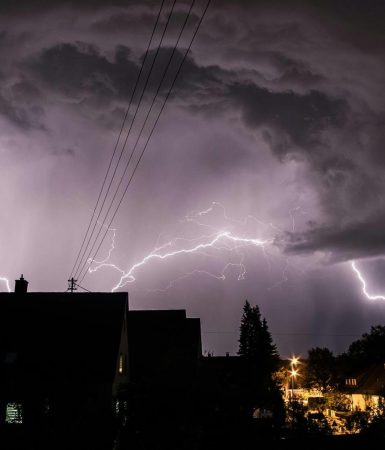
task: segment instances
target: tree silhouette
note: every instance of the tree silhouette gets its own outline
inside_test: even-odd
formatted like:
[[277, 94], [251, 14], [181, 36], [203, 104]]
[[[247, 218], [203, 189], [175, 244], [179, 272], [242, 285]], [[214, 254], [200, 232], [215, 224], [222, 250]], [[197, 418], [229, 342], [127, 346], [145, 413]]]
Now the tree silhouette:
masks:
[[354, 368], [361, 368], [371, 364], [380, 362], [381, 364], [385, 359], [385, 326], [378, 325], [371, 327], [370, 333], [363, 334], [361, 339], [354, 341], [349, 347], [347, 354], [347, 356], [351, 362]]
[[335, 359], [333, 353], [327, 348], [321, 348], [317, 347], [309, 350], [308, 355], [304, 382], [307, 387], [319, 389], [325, 391], [334, 385], [334, 377]]
[[277, 350], [269, 331], [266, 319], [262, 319], [258, 305], [253, 306], [246, 300], [243, 310], [240, 328], [239, 346], [238, 355], [245, 361], [247, 369], [244, 379], [244, 388], [243, 392], [245, 400], [245, 408], [249, 411], [257, 407], [267, 408], [273, 411], [274, 418], [277, 423], [282, 421], [284, 417], [282, 399], [277, 385], [273, 378], [273, 374], [279, 363], [279, 358]]
[[271, 377], [272, 373], [276, 368], [279, 361], [278, 353], [268, 328], [267, 322], [265, 318], [261, 319], [260, 309], [256, 304], [253, 308], [247, 300], [246, 301], [243, 310], [240, 329], [239, 347], [238, 354], [243, 357], [247, 358], [251, 361], [256, 362], [261, 369], [266, 375]]
[[259, 333], [261, 326], [261, 318], [258, 306], [254, 307], [251, 307], [247, 299], [243, 308], [243, 313], [241, 321], [240, 331], [239, 346], [238, 354], [245, 357], [252, 358], [257, 356], [258, 352], [259, 342], [260, 338]]

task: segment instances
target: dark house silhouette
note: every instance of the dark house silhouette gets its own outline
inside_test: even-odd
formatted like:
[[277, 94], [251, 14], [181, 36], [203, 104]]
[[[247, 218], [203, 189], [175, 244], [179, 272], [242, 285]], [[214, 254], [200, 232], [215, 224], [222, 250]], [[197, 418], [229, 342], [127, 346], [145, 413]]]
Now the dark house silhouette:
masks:
[[105, 444], [111, 440], [113, 413], [113, 407], [128, 382], [128, 350], [127, 329], [128, 293], [105, 294], [101, 293], [70, 294], [66, 293], [27, 293], [27, 282], [22, 278], [16, 282], [16, 293], [0, 293], [0, 448], [26, 448], [26, 441], [29, 448], [78, 448], [89, 449], [107, 448]]
[[196, 413], [196, 391], [197, 374], [202, 355], [200, 324], [200, 320], [187, 318], [185, 310], [157, 310], [153, 311], [129, 311], [128, 328], [130, 377], [129, 420], [130, 427], [121, 448], [181, 448], [180, 437], [186, 434], [186, 427], [192, 427]]
[[128, 322], [128, 337], [130, 345], [129, 359], [130, 363], [130, 379], [133, 384], [147, 382], [152, 384], [162, 382], [182, 384], [187, 379], [196, 374], [197, 365], [202, 355], [200, 324], [200, 319], [194, 318], [186, 318], [186, 310], [155, 310], [137, 311], [129, 311]]
[[250, 371], [248, 360], [237, 356], [211, 356], [203, 358], [200, 372], [201, 390], [204, 399], [201, 409], [205, 416], [210, 422], [229, 423], [233, 423], [239, 421], [245, 413], [245, 398], [247, 399], [248, 392], [242, 390], [249, 385], [245, 377]]
[[185, 425], [191, 422], [196, 411], [197, 380], [202, 356], [200, 320], [187, 318], [185, 310], [128, 311], [128, 293], [27, 293], [28, 283], [22, 276], [15, 284], [15, 293], [0, 293], [0, 448], [57, 449], [104, 449], [143, 446], [143, 439], [150, 447], [158, 441], [172, 445], [172, 440]]

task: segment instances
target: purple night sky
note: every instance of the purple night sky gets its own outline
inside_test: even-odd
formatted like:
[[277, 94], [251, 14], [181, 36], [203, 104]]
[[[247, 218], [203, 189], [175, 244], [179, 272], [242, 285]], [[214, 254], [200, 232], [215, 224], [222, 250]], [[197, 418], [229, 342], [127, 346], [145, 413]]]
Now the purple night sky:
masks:
[[[385, 299], [369, 300], [362, 292], [362, 284], [350, 265], [353, 259], [365, 277], [368, 293], [385, 295], [385, 97], [384, 93], [385, 65], [384, 1], [235, 1], [213, 0], [137, 172], [96, 260], [103, 261], [115, 241], [108, 263], [119, 267], [102, 266], [80, 283], [90, 291], [110, 291], [135, 264], [139, 264], [123, 289], [130, 293], [130, 308], [186, 308], [189, 315], [202, 318], [203, 350], [236, 353], [241, 308], [246, 299], [259, 305], [283, 357], [293, 352], [304, 355], [311, 346], [328, 346], [339, 353], [371, 326], [385, 323]], [[4, 1], [0, 4], [0, 203], [0, 275], [12, 281], [23, 273], [33, 291], [64, 291], [97, 197], [161, 1]], [[178, 0], [155, 70], [142, 106], [150, 103], [162, 65], [170, 54], [190, 3]], [[187, 30], [193, 30], [206, 1], [196, 0]], [[178, 253], [166, 258], [152, 257], [141, 263], [157, 247], [165, 246], [157, 254]], [[160, 27], [164, 25], [173, 0], [166, 0]], [[187, 39], [182, 39], [177, 58], [184, 52]], [[227, 233], [211, 245], [207, 245], [221, 233]], [[1, 280], [0, 290], [6, 290], [6, 282]], [[149, 56], [157, 50], [155, 41]]]

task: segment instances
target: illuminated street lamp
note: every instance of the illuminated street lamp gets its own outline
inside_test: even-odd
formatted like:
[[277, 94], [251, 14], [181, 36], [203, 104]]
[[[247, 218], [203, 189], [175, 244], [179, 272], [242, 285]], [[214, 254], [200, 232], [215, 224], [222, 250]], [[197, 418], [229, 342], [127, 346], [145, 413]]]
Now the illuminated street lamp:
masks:
[[299, 363], [300, 358], [293, 355], [291, 359], [290, 358], [291, 371], [290, 369], [291, 385], [291, 400], [293, 399], [294, 379], [298, 376], [299, 372], [299, 371], [296, 367]]
[[290, 360], [291, 364], [292, 367], [298, 364], [299, 362], [299, 357], [297, 357], [293, 356]]
[[293, 396], [293, 392], [294, 380], [297, 376], [299, 372], [298, 373], [298, 369], [293, 369], [290, 371], [291, 381], [291, 391]]
[[290, 360], [290, 368], [291, 370], [289, 372], [291, 380], [291, 390], [290, 400], [291, 410], [292, 418], [291, 416], [292, 424], [294, 423], [294, 398], [293, 394], [294, 388], [294, 382], [296, 378], [299, 374], [299, 369], [298, 371], [297, 366], [299, 363], [299, 357], [292, 356]]

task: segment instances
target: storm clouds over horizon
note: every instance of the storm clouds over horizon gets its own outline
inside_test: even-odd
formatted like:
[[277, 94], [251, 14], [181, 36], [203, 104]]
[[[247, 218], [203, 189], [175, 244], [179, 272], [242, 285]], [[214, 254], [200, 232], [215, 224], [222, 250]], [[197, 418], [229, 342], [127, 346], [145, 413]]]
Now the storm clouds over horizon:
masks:
[[[245, 279], [240, 279], [235, 256], [221, 253], [179, 258], [142, 267], [128, 288], [133, 308], [187, 308], [188, 314], [201, 317], [205, 349], [220, 353], [236, 350], [239, 320], [244, 299], [259, 304], [283, 356], [318, 345], [342, 351], [349, 342], [385, 317], [385, 301], [367, 301], [348, 262], [354, 259], [367, 277], [371, 293], [385, 292], [384, 274], [385, 232], [385, 96], [382, 89], [385, 76], [385, 3], [373, 0], [365, 2], [331, 1], [213, 1], [114, 225], [116, 237], [112, 260], [125, 270], [144, 257], [158, 244], [177, 237], [195, 238], [209, 231], [181, 220], [192, 211], [206, 210], [214, 201], [223, 205], [204, 217], [208, 226], [249, 237], [273, 240], [266, 254], [258, 248], [244, 250]], [[141, 61], [160, 5], [160, 1], [87, 1], [79, 2], [2, 2], [0, 9], [0, 198], [1, 202], [0, 275], [13, 279], [24, 273], [33, 290], [63, 290], [94, 205]], [[158, 71], [167, 60], [189, 4], [181, 1], [177, 5], [159, 60]], [[109, 291], [120, 277], [116, 270], [105, 268], [87, 277], [87, 289]], [[197, 0], [190, 26], [195, 25], [205, 3]], [[204, 271], [218, 275], [226, 264], [230, 264], [223, 281], [206, 275]], [[156, 90], [156, 72], [148, 88], [148, 98]], [[112, 235], [108, 238], [99, 258], [105, 258]], [[175, 58], [182, 58], [185, 40]]]

